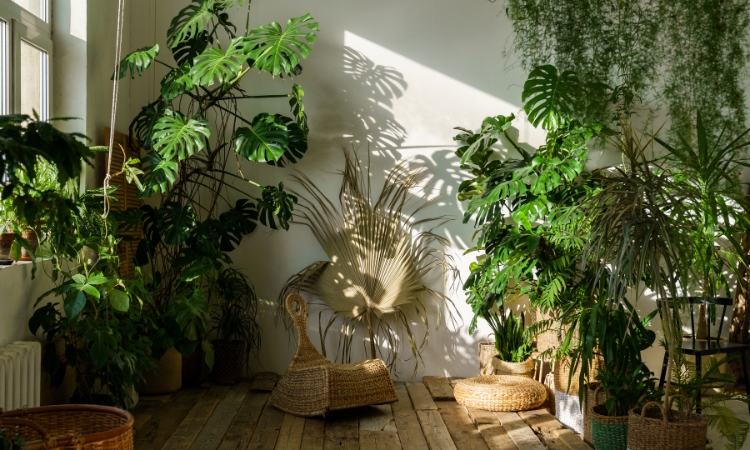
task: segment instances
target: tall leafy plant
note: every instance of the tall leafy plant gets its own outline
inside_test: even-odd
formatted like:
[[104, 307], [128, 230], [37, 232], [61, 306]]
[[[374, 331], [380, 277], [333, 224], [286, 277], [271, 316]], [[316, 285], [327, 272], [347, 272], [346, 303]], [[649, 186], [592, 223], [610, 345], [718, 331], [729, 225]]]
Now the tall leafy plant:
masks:
[[[118, 77], [139, 75], [156, 63], [170, 69], [162, 79], [159, 97], [144, 107], [130, 125], [130, 133], [145, 151], [141, 193], [143, 197], [159, 196], [158, 206], [147, 206], [120, 217], [130, 228], [140, 227], [145, 237], [137, 244], [136, 264], [149, 266], [149, 286], [162, 322], [157, 355], [173, 344], [184, 354], [190, 354], [201, 339], [209, 362], [213, 350], [205, 339], [209, 317], [206, 296], [210, 279], [216, 277], [231, 259], [227, 253], [237, 248], [243, 237], [254, 230], [258, 222], [272, 228], [288, 228], [296, 198], [285, 190], [283, 184], [263, 187], [245, 177], [241, 169], [241, 160], [278, 166], [295, 163], [306, 154], [308, 128], [302, 88], [295, 83], [288, 94], [248, 94], [245, 89], [246, 75], [257, 70], [285, 80], [301, 74], [300, 62], [310, 54], [319, 26], [309, 14], [289, 19], [285, 27], [275, 22], [253, 29], [247, 28], [239, 32], [230, 19], [230, 9], [244, 7], [244, 0], [196, 0], [181, 10], [172, 20], [167, 33], [167, 44], [174, 62], [160, 59], [160, 45], [138, 49], [123, 59]], [[291, 116], [263, 112], [246, 118], [241, 104], [261, 98], [288, 99]], [[228, 166], [237, 159], [238, 168], [234, 171]], [[230, 194], [241, 199], [231, 203]], [[247, 1], [248, 19], [251, 3]]]

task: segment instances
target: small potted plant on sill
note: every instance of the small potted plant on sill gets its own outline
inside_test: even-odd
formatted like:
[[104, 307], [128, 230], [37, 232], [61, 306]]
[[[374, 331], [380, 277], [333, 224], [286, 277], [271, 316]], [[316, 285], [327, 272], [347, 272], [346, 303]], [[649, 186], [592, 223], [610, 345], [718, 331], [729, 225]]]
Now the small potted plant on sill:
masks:
[[492, 362], [493, 374], [525, 376], [530, 378], [534, 365], [531, 355], [534, 350], [532, 345], [533, 337], [524, 326], [525, 314], [515, 315], [511, 309], [507, 313], [500, 310], [500, 314], [491, 310], [483, 312], [482, 316], [492, 328], [495, 340], [495, 348], [497, 353]]
[[15, 214], [8, 198], [4, 201], [0, 202], [0, 224], [2, 227], [2, 234], [0, 234], [0, 265], [11, 265], [13, 262], [13, 258], [11, 257], [13, 244], [16, 236], [14, 224]]
[[215, 326], [210, 330], [217, 333], [218, 338], [212, 341], [215, 350], [214, 365], [211, 375], [212, 380], [218, 383], [232, 384], [242, 377], [243, 369], [248, 365], [250, 353], [257, 352], [261, 341], [260, 328], [255, 319], [257, 314], [257, 298], [251, 283], [245, 275], [235, 269], [225, 268], [211, 285], [212, 309], [211, 319]]

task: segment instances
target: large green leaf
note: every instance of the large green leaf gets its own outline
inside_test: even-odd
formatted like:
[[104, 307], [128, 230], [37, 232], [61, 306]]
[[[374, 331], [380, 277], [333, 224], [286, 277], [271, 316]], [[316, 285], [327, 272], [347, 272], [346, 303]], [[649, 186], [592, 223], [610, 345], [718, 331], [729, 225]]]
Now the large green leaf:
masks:
[[91, 344], [90, 350], [90, 354], [95, 370], [99, 370], [110, 360], [111, 356], [116, 355], [117, 340], [114, 335], [113, 331], [110, 327], [92, 324], [89, 331], [85, 335], [83, 339], [83, 344]]
[[319, 31], [318, 22], [310, 22], [314, 19], [310, 14], [288, 20], [286, 30], [282, 30], [281, 26], [276, 22], [251, 30], [246, 38], [248, 43], [248, 55], [249, 59], [255, 60], [254, 66], [275, 76], [280, 74], [291, 75], [300, 61], [308, 56], [312, 50], [312, 46], [317, 37], [314, 31]]
[[289, 103], [296, 122], [299, 128], [306, 136], [308, 132], [307, 117], [305, 111], [305, 106], [302, 100], [305, 94], [303, 89], [298, 84], [294, 84], [292, 92], [290, 95]]
[[124, 312], [128, 311], [130, 304], [130, 299], [129, 295], [125, 291], [114, 289], [109, 292], [109, 297], [110, 303], [114, 309], [119, 311]]
[[[134, 78], [135, 74], [140, 74], [149, 67], [159, 52], [159, 45], [157, 44], [151, 47], [143, 47], [132, 52], [122, 59], [120, 65], [118, 79], [124, 78], [129, 71], [131, 78]], [[115, 75], [114, 73], [110, 79], [114, 79]]]
[[79, 290], [75, 290], [67, 294], [64, 300], [63, 305], [66, 316], [70, 319], [75, 319], [83, 309], [86, 303], [86, 297], [84, 292]]
[[234, 38], [230, 43], [225, 52], [213, 47], [208, 48], [200, 55], [195, 58], [194, 64], [190, 72], [193, 83], [203, 86], [210, 86], [216, 82], [221, 83], [226, 83], [238, 76], [247, 57], [244, 52], [246, 45], [243, 38]]
[[173, 306], [176, 321], [182, 330], [185, 337], [191, 340], [197, 340], [200, 334], [203, 334], [209, 322], [209, 304], [205, 299], [202, 291], [196, 288], [187, 295], [179, 297]]
[[209, 122], [202, 118], [187, 119], [184, 115], [179, 112], [167, 109], [153, 128], [154, 149], [165, 159], [172, 160], [176, 158], [180, 161], [186, 159], [202, 149], [205, 145], [204, 138], [210, 138]]
[[[264, 225], [274, 229], [280, 227], [286, 230], [289, 228], [289, 221], [291, 221], [294, 206], [298, 201], [297, 197], [289, 193], [285, 192], [283, 183], [281, 181], [277, 187], [273, 186], [267, 186], [263, 188], [262, 197], [258, 202], [258, 214], [260, 222]], [[280, 221], [277, 227], [274, 216]]]
[[165, 204], [162, 208], [158, 210], [158, 228], [164, 242], [169, 245], [176, 246], [180, 245], [186, 241], [190, 236], [193, 229], [196, 225], [196, 218], [193, 210], [190, 205], [182, 205], [178, 202], [170, 201]]
[[177, 178], [178, 166], [177, 162], [164, 159], [160, 154], [155, 151], [151, 151], [141, 160], [144, 164], [144, 174], [143, 189], [141, 193], [142, 197], [148, 197], [153, 194], [160, 193], [166, 193], [171, 185]]
[[528, 116], [529, 121], [536, 127], [541, 123], [544, 129], [553, 130], [560, 126], [564, 120], [573, 116], [576, 109], [576, 95], [580, 95], [580, 84], [576, 75], [572, 72], [566, 71], [558, 75], [557, 69], [551, 65], [544, 65], [536, 68], [532, 71], [524, 85], [522, 96], [524, 102], [524, 109]]
[[282, 116], [276, 116], [265, 113], [260, 113], [252, 121], [251, 128], [245, 127], [237, 128], [235, 132], [235, 149], [238, 154], [251, 161], [263, 162], [268, 161], [275, 161], [281, 158], [289, 145], [289, 134], [285, 121], [280, 118]]
[[214, 0], [196, 0], [183, 9], [175, 16], [170, 24], [167, 34], [168, 36], [168, 44], [170, 48], [175, 48], [182, 42], [188, 39], [192, 36], [196, 36], [206, 30], [209, 23], [214, 16], [214, 8], [215, 4]]
[[180, 42], [171, 49], [175, 60], [179, 66], [187, 65], [192, 66], [193, 60], [205, 50], [209, 44], [213, 44], [213, 36], [209, 35], [208, 31], [204, 30], [196, 35], [195, 36], [191, 35]]
[[284, 167], [290, 164], [294, 164], [303, 158], [308, 148], [307, 137], [307, 133], [303, 132], [295, 121], [287, 117], [277, 114], [276, 118], [284, 122], [288, 130], [289, 140], [287, 148], [281, 158], [276, 160], [267, 161], [267, 164], [279, 167]]
[[164, 102], [158, 101], [143, 107], [134, 120], [135, 128], [134, 126], [135, 135], [144, 149], [149, 150], [152, 148], [153, 128], [159, 118], [163, 114], [166, 107]]
[[161, 80], [161, 91], [162, 97], [165, 102], [170, 102], [179, 96], [195, 88], [190, 72], [192, 67], [189, 65], [184, 65], [173, 69]]

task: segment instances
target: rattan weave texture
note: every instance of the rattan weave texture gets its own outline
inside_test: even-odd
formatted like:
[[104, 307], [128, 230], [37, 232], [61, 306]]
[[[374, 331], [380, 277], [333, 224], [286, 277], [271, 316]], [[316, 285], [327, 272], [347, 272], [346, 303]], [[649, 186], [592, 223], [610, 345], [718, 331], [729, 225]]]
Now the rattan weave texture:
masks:
[[111, 407], [91, 405], [58, 405], [8, 411], [0, 414], [0, 427], [7, 428], [10, 434], [18, 434], [28, 443], [28, 450], [134, 450], [132, 429], [134, 421], [133, 416], [126, 411]]
[[547, 397], [546, 388], [541, 383], [523, 376], [495, 375], [484, 375], [459, 381], [454, 388], [454, 395], [458, 403], [468, 407], [489, 411], [522, 411], [536, 408], [543, 404]]
[[351, 364], [335, 364], [321, 355], [311, 342], [306, 328], [307, 306], [303, 297], [297, 294], [290, 294], [286, 300], [286, 306], [298, 332], [299, 340], [297, 351], [291, 364], [274, 389], [269, 400], [278, 409], [297, 416], [310, 417], [324, 414], [331, 411], [370, 405], [392, 403], [397, 401], [396, 391], [385, 363], [380, 358]]
[[656, 402], [647, 402], [643, 408], [635, 408], [629, 412], [628, 435], [627, 445], [629, 450], [702, 450], [706, 449], [707, 423], [706, 418], [698, 414], [676, 411], [671, 409], [671, 403], [674, 397], [682, 397], [689, 405], [689, 401], [683, 395], [671, 396], [670, 405], [666, 406]]

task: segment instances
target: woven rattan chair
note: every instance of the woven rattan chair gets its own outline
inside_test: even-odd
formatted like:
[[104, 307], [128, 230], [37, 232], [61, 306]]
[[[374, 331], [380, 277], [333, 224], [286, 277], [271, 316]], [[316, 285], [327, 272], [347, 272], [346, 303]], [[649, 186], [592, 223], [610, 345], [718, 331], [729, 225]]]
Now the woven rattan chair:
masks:
[[297, 294], [290, 294], [286, 300], [286, 307], [293, 320], [299, 336], [297, 352], [292, 362], [272, 393], [269, 401], [278, 409], [297, 416], [309, 417], [321, 415], [331, 411], [370, 405], [392, 403], [398, 400], [395, 389], [386, 365], [382, 360], [376, 359], [350, 364], [337, 364], [328, 360], [317, 351], [308, 335], [306, 326], [307, 306], [303, 297]]

